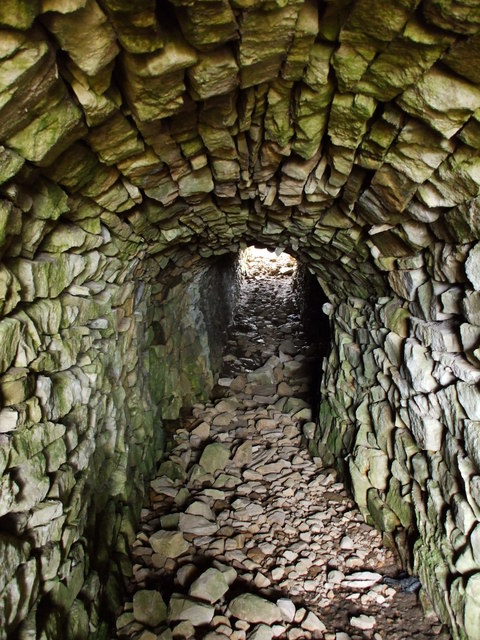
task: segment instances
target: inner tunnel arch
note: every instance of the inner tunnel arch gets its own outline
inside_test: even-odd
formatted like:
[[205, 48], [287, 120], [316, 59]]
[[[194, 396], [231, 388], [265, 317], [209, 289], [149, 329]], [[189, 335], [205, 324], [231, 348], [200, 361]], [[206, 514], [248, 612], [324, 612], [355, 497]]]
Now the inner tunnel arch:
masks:
[[[8, 561], [0, 573], [0, 639], [15, 633], [59, 637], [65, 618], [70, 628], [87, 618], [94, 634], [103, 629], [98, 603], [115, 605], [129, 541], [148, 478], [163, 448], [162, 424], [177, 414], [186, 396], [202, 392], [210, 373], [191, 329], [200, 320], [196, 280], [208, 260], [255, 242], [287, 248], [315, 274], [329, 299], [333, 349], [326, 365], [316, 444], [320, 455], [345, 463], [358, 505], [410, 563], [405, 530], [418, 530], [412, 566], [455, 638], [477, 638], [480, 626], [479, 289], [479, 142], [478, 10], [452, 1], [393, 2], [296, 0], [202, 2], [138, 0], [6, 0], [0, 7], [0, 327], [1, 451], [0, 547]], [[172, 364], [183, 361], [191, 373], [184, 375]]]

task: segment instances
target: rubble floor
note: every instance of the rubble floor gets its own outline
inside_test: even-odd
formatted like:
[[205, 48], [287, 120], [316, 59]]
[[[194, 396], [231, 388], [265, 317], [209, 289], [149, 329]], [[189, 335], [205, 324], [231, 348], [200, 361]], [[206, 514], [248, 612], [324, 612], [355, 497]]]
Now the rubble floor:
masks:
[[308, 345], [294, 301], [291, 259], [283, 257], [272, 265], [255, 258], [244, 280], [224, 360], [224, 368], [210, 403], [195, 406], [173, 435], [172, 447], [151, 484], [149, 507], [142, 510], [141, 524], [132, 548], [134, 563], [129, 588], [129, 598], [117, 620], [117, 639], [160, 640], [202, 638], [209, 640], [254, 640], [322, 638], [326, 640], [397, 640], [438, 638], [444, 640], [451, 636], [432, 612], [425, 613], [419, 603], [418, 582], [413, 578], [402, 581], [401, 569], [392, 551], [383, 547], [381, 535], [365, 521], [332, 468], [324, 468], [320, 459], [312, 459], [305, 446], [305, 437], [314, 427], [310, 402], [311, 369], [319, 359], [315, 346]]

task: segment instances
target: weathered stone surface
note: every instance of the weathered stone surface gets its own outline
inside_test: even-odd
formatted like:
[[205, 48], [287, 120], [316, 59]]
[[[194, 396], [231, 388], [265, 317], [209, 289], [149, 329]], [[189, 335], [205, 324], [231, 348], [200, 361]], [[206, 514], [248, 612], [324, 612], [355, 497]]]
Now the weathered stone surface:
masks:
[[114, 0], [107, 0], [104, 4], [107, 9], [107, 14], [117, 35], [119, 42], [126, 51], [138, 54], [147, 53], [158, 50], [162, 47], [164, 40], [156, 14], [154, 4], [149, 0], [129, 5], [125, 3], [119, 3]]
[[366, 122], [372, 115], [377, 103], [372, 98], [360, 95], [337, 93], [334, 97], [328, 125], [328, 133], [333, 143], [342, 146], [349, 148], [356, 148], [362, 136], [366, 130]]
[[444, 432], [444, 427], [441, 421], [433, 415], [430, 407], [424, 396], [416, 396], [409, 401], [408, 408], [408, 412], [412, 433], [420, 448], [433, 451], [438, 451], [441, 449]]
[[480, 244], [477, 243], [474, 247], [469, 253], [465, 266], [466, 273], [469, 280], [473, 286], [476, 291], [480, 290]]
[[411, 381], [414, 391], [429, 392], [437, 388], [437, 383], [432, 374], [433, 372], [434, 362], [428, 354], [428, 351], [415, 340], [410, 339], [406, 341], [404, 353], [405, 357], [405, 365]]
[[212, 620], [215, 610], [213, 607], [196, 601], [182, 596], [178, 594], [173, 594], [170, 600], [168, 611], [168, 620], [173, 621], [182, 620], [189, 621], [194, 627], [208, 624]]
[[478, 471], [480, 468], [480, 457], [479, 453], [480, 437], [480, 421], [476, 420], [466, 420], [464, 426], [464, 432], [465, 444], [467, 451], [472, 458]]
[[187, 551], [189, 546], [188, 542], [184, 538], [181, 532], [161, 531], [157, 531], [149, 539], [150, 544], [155, 552], [165, 558], [175, 558], [181, 555]]
[[20, 341], [20, 334], [21, 326], [19, 321], [5, 317], [0, 323], [0, 371], [6, 371], [14, 360]]
[[264, 81], [268, 78], [276, 75], [280, 67], [282, 56], [286, 50], [295, 26], [298, 12], [296, 7], [286, 6], [269, 11], [256, 10], [243, 13], [240, 25], [242, 36], [239, 55], [239, 59], [241, 74], [241, 87], [249, 87]]
[[[0, 9], [0, 428], [1, 514], [9, 528], [36, 547], [34, 562], [14, 554], [0, 605], [8, 633], [35, 636], [36, 610], [48, 599], [42, 634], [82, 638], [99, 632], [98, 602], [115, 603], [117, 565], [127, 567], [126, 552], [150, 476], [162, 458], [165, 431], [189, 408], [206, 399], [215, 379], [221, 308], [230, 306], [232, 285], [211, 286], [205, 267], [251, 243], [285, 249], [298, 257], [318, 279], [328, 297], [332, 351], [323, 366], [321, 415], [312, 415], [293, 379], [303, 367], [288, 344], [278, 362], [254, 361], [248, 376], [229, 372], [223, 392], [250, 395], [252, 404], [275, 407], [254, 421], [225, 406], [215, 418], [205, 415], [181, 434], [172, 463], [162, 469], [173, 483], [151, 485], [151, 494], [183, 510], [186, 542], [174, 528], [181, 521], [177, 512], [157, 516], [166, 533], [177, 535], [179, 557], [213, 537], [212, 554], [231, 554], [237, 568], [246, 563], [256, 589], [276, 581], [265, 569], [244, 528], [287, 527], [281, 505], [265, 510], [262, 491], [292, 474], [284, 499], [301, 484], [298, 455], [286, 450], [283, 460], [257, 460], [258, 451], [248, 446], [230, 447], [232, 434], [255, 426], [268, 443], [279, 437], [278, 411], [295, 420], [318, 464], [350, 466], [354, 493], [365, 516], [389, 531], [385, 537], [402, 551], [413, 522], [419, 531], [415, 562], [425, 588], [457, 634], [476, 624], [474, 588], [463, 592], [477, 567], [474, 550], [480, 491], [476, 488], [480, 318], [478, 260], [480, 232], [479, 13], [475, 5], [437, 0], [318, 2], [307, 0], [166, 1], [140, 0], [3, 0]], [[152, 552], [149, 529], [135, 553], [151, 558], [157, 572], [167, 571], [176, 558]], [[218, 426], [218, 443], [232, 451], [225, 459], [195, 467]], [[253, 484], [215, 531], [217, 514], [232, 489], [242, 492], [246, 473]], [[274, 567], [276, 577], [304, 571], [307, 555], [297, 562], [286, 548], [285, 565]], [[100, 581], [85, 553], [85, 530], [98, 542], [96, 563], [104, 570]], [[301, 626], [307, 612], [293, 628], [271, 630], [275, 636], [311, 632]], [[300, 521], [291, 526], [311, 545], [315, 521], [303, 532]], [[175, 633], [196, 634], [187, 617]], [[228, 637], [245, 629], [216, 628], [215, 634]], [[320, 582], [310, 575], [304, 589], [318, 592]], [[234, 538], [229, 517], [243, 530]], [[262, 624], [248, 633], [268, 634]]]
[[404, 92], [397, 102], [402, 107], [409, 113], [427, 121], [431, 127], [443, 134], [448, 139], [452, 137], [469, 117], [480, 105], [480, 92], [477, 87], [455, 76], [442, 73], [435, 69], [432, 69], [423, 76], [416, 86]]
[[160, 593], [150, 590], [141, 590], [136, 592], [133, 598], [133, 613], [135, 620], [148, 626], [155, 627], [165, 620], [167, 616], [167, 608]]
[[211, 568], [201, 574], [191, 585], [189, 591], [189, 595], [213, 604], [222, 598], [228, 590], [229, 586], [223, 573], [217, 569]]
[[279, 608], [274, 604], [265, 599], [253, 594], [243, 594], [230, 601], [229, 606], [230, 611], [236, 618], [252, 623], [264, 623], [270, 625], [275, 622], [281, 620], [281, 614]]
[[204, 52], [200, 57], [197, 63], [188, 69], [188, 75], [191, 85], [191, 90], [194, 98], [202, 100], [227, 93], [233, 90], [238, 85], [238, 68], [233, 54], [229, 48], [225, 48], [211, 52]]
[[[48, 27], [54, 34], [63, 49], [67, 52], [78, 67], [90, 76], [94, 76], [113, 60], [118, 52], [114, 31], [98, 4], [93, 0], [89, 0], [75, 11], [67, 13], [49, 12], [46, 18]], [[81, 42], [89, 42], [96, 44], [87, 51], [79, 46]]]
[[460, 382], [456, 386], [458, 401], [463, 408], [468, 418], [472, 420], [480, 420], [480, 407], [479, 403], [480, 397], [480, 392], [476, 385]]
[[65, 97], [51, 107], [48, 111], [36, 118], [24, 128], [9, 138], [7, 142], [10, 147], [25, 158], [42, 166], [48, 165], [63, 151], [76, 140], [81, 137], [85, 130], [81, 117], [81, 112], [74, 102]]
[[125, 91], [133, 112], [140, 121], [150, 122], [173, 114], [182, 107], [185, 88], [183, 77], [183, 70], [194, 65], [197, 60], [197, 53], [184, 42], [178, 34], [172, 34], [160, 51], [143, 57], [124, 54], [123, 61], [126, 73], [125, 84]]
[[180, 514], [179, 527], [182, 532], [197, 535], [210, 535], [215, 533], [218, 529], [218, 524], [209, 520], [203, 516], [188, 514]]
[[99, 126], [91, 128], [88, 137], [89, 143], [94, 151], [98, 153], [100, 160], [107, 165], [115, 164], [126, 158], [139, 153], [143, 151], [144, 147], [143, 143], [138, 138], [138, 133], [127, 120], [117, 112], [110, 118]]
[[480, 618], [479, 609], [479, 589], [480, 577], [478, 573], [476, 573], [469, 578], [465, 590], [465, 611], [464, 615], [465, 625], [465, 630], [469, 637], [475, 638], [478, 633]]
[[230, 457], [230, 451], [228, 447], [219, 443], [213, 443], [206, 446], [202, 453], [199, 463], [207, 473], [213, 473], [216, 471], [225, 469], [227, 463]]

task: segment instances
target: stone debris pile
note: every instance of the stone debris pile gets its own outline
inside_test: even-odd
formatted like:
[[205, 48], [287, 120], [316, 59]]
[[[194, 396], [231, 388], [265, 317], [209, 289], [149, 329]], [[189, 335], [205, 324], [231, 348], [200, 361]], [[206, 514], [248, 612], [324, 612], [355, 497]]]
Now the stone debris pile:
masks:
[[[312, 459], [304, 445], [315, 426], [307, 398], [308, 384], [307, 366], [311, 353], [304, 342], [300, 322], [288, 295], [284, 307], [273, 307], [288, 291], [290, 278], [280, 277], [274, 290], [273, 276], [263, 293], [255, 278], [248, 279], [240, 301], [261, 312], [247, 322], [245, 305], [240, 306], [235, 327], [246, 327], [252, 340], [247, 350], [244, 330], [233, 331], [218, 388], [220, 397], [208, 404], [195, 404], [190, 417], [175, 432], [169, 456], [160, 464], [157, 477], [150, 483], [150, 506], [142, 511], [141, 526], [131, 551], [134, 561], [129, 598], [117, 620], [118, 640], [164, 640], [198, 638], [209, 640], [269, 640], [273, 638], [343, 640], [351, 638], [409, 638], [418, 621], [414, 638], [448, 637], [434, 618], [424, 622], [414, 594], [402, 595], [383, 581], [385, 575], [394, 575], [399, 571], [391, 552], [382, 547], [381, 535], [364, 521], [332, 469], [323, 468], [321, 459]], [[398, 598], [411, 610], [403, 622], [398, 620]], [[242, 368], [242, 359], [251, 364], [260, 353], [265, 361], [255, 369]], [[278, 325], [289, 326], [289, 340]]]

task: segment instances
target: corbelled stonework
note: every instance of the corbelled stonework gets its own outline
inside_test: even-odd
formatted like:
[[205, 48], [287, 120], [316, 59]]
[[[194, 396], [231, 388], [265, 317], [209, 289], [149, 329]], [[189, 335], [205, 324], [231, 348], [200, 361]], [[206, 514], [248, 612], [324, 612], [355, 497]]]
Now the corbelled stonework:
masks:
[[68, 628], [67, 638], [106, 637], [106, 618], [118, 601], [127, 552], [147, 481], [162, 454], [163, 422], [177, 419], [182, 408], [207, 393], [214, 374], [208, 338], [213, 311], [200, 301], [206, 282], [229, 300], [233, 289], [217, 258], [254, 242], [287, 249], [316, 275], [328, 297], [333, 340], [331, 356], [324, 362], [323, 399], [311, 450], [344, 469], [362, 511], [399, 550], [406, 565], [418, 573], [440, 616], [451, 625], [453, 638], [480, 639], [480, 159], [480, 3], [464, 0], [2, 0], [0, 7], [0, 381], [2, 407], [0, 411], [0, 638], [58, 638]]

